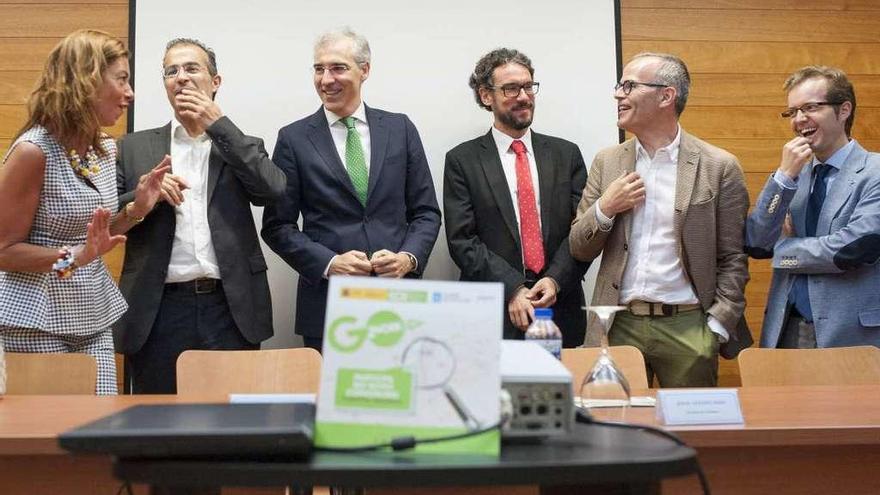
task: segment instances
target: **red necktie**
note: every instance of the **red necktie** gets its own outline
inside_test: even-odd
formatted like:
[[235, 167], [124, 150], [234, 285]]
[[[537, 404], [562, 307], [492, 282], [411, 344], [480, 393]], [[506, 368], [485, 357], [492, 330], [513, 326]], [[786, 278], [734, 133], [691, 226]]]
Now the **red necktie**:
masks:
[[517, 199], [519, 208], [521, 240], [525, 267], [536, 274], [540, 273], [544, 266], [545, 256], [534, 191], [525, 145], [519, 140], [513, 140], [511, 148], [516, 153]]

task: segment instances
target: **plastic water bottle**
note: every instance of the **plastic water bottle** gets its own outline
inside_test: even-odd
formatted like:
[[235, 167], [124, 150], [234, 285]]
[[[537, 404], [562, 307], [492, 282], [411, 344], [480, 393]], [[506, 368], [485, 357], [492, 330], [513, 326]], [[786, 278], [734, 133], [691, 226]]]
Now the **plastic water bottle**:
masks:
[[552, 320], [553, 312], [552, 308], [535, 308], [535, 318], [526, 331], [525, 336], [525, 340], [534, 342], [545, 349], [558, 359], [561, 359], [562, 339], [562, 333]]

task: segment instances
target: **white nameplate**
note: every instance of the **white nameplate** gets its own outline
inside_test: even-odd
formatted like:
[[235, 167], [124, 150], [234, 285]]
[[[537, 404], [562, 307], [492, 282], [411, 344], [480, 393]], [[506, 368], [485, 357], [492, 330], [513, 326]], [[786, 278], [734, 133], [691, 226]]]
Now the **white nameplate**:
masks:
[[300, 393], [279, 393], [251, 394], [233, 393], [229, 395], [229, 403], [253, 404], [256, 403], [287, 403], [316, 404], [316, 394]]
[[743, 424], [744, 421], [736, 389], [678, 389], [674, 390], [658, 390], [657, 395], [657, 405], [656, 410], [657, 420], [664, 425], [696, 425], [719, 424]]

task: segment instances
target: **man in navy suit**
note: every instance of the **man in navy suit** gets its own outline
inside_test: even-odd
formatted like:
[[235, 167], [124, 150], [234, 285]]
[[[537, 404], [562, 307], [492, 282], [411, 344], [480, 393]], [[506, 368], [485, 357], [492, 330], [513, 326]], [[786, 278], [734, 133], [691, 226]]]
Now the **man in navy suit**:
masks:
[[[404, 277], [419, 277], [423, 272], [440, 227], [440, 213], [429, 168], [418, 132], [406, 115], [366, 107], [361, 98], [361, 86], [370, 74], [370, 49], [366, 39], [347, 28], [321, 35], [314, 46], [314, 85], [323, 105], [315, 113], [280, 129], [272, 160], [286, 173], [288, 180], [286, 195], [264, 209], [262, 236], [268, 245], [300, 274], [297, 295], [296, 333], [302, 335], [306, 346], [321, 350], [329, 276], [337, 275]], [[301, 214], [303, 219], [301, 230], [297, 224]]]

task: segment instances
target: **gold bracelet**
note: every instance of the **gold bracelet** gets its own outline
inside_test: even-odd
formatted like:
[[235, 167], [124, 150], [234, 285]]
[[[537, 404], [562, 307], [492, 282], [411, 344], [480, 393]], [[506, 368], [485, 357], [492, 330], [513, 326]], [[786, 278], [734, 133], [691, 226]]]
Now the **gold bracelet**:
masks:
[[130, 213], [130, 210], [134, 205], [132, 201], [124, 206], [123, 213], [126, 220], [132, 223], [137, 224], [143, 221], [145, 217], [143, 216], [135, 216]]

